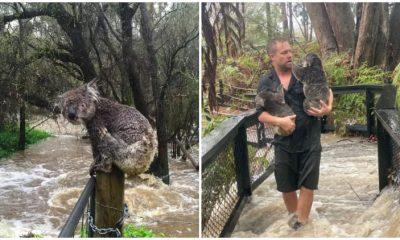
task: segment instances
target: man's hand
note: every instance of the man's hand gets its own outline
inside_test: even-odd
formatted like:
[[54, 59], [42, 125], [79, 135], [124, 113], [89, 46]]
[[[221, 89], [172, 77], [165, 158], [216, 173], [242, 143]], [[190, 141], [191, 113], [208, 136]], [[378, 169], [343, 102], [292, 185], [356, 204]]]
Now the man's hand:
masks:
[[311, 107], [307, 110], [307, 114], [311, 116], [317, 117], [321, 117], [328, 114], [332, 111], [333, 95], [332, 90], [330, 90], [330, 94], [328, 102], [328, 104], [327, 105], [324, 101], [320, 100], [321, 106], [321, 108], [319, 109], [312, 107]]
[[295, 121], [296, 115], [293, 115], [289, 116], [281, 118], [280, 123], [279, 121], [278, 127], [280, 127], [283, 131], [289, 135], [294, 131], [296, 126], [295, 125]]

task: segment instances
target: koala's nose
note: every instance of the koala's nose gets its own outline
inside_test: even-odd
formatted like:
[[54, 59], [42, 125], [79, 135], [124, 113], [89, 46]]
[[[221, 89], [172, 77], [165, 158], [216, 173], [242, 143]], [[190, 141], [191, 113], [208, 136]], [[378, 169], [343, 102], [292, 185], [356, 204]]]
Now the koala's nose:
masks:
[[69, 112], [68, 114], [68, 118], [72, 120], [74, 120], [76, 116], [77, 115], [73, 112]]
[[76, 112], [76, 111], [73, 107], [69, 107], [68, 110], [68, 115], [67, 115], [70, 120], [75, 120], [77, 115]]

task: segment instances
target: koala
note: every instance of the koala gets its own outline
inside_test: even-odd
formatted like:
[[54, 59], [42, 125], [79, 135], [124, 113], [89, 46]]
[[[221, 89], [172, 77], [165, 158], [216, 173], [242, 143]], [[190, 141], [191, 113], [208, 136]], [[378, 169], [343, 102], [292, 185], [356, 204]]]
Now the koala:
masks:
[[304, 101], [303, 106], [304, 111], [306, 111], [311, 107], [317, 108], [317, 109], [321, 108], [320, 100], [324, 101], [327, 105], [330, 96], [329, 87], [322, 65], [320, 58], [314, 53], [308, 53], [304, 57], [301, 65], [293, 65], [292, 70], [293, 73], [296, 78], [303, 83], [303, 88], [304, 94], [306, 98]]
[[59, 96], [58, 103], [61, 110], [61, 114], [72, 124], [82, 124], [87, 128], [93, 152], [94, 162], [89, 169], [92, 176], [96, 171], [111, 172], [113, 164], [129, 175], [134, 176], [141, 174], [147, 170], [155, 155], [158, 143], [156, 133], [152, 128], [148, 120], [136, 109], [132, 107], [120, 104], [99, 96], [96, 86], [96, 82], [92, 81], [86, 85], [69, 91]]
[[[282, 85], [279, 85], [276, 91], [272, 91], [267, 89], [263, 90], [256, 95], [255, 100], [257, 108], [261, 108], [270, 114], [274, 116], [280, 117], [284, 117], [288, 116], [295, 115], [289, 105], [285, 102], [284, 95], [284, 90]], [[274, 133], [280, 135], [287, 136], [288, 134], [284, 132], [278, 127], [274, 127]]]

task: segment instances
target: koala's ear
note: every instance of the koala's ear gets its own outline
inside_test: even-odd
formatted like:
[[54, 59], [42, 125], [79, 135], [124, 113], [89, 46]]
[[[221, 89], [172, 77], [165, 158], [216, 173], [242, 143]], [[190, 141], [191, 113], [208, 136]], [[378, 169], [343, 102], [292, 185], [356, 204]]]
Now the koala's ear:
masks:
[[92, 79], [86, 86], [86, 89], [91, 88], [98, 90], [97, 89], [97, 84], [99, 81], [99, 79], [97, 78]]
[[98, 80], [99, 79], [95, 78], [87, 84], [85, 88], [87, 97], [88, 97], [96, 101], [97, 101], [99, 96], [97, 88], [97, 84]]

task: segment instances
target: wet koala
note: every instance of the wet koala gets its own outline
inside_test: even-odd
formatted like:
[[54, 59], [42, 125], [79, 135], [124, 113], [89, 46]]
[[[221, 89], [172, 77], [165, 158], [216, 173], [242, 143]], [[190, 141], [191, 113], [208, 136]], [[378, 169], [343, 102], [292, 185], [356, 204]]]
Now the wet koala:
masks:
[[304, 94], [306, 98], [304, 101], [303, 106], [304, 111], [307, 111], [311, 107], [319, 109], [321, 108], [320, 100], [324, 101], [327, 105], [330, 96], [329, 87], [323, 68], [322, 63], [320, 59], [315, 53], [309, 53], [304, 57], [301, 65], [293, 65], [292, 70], [294, 75], [297, 79], [303, 83], [303, 88]]
[[[269, 89], [265, 89], [261, 91], [256, 95], [255, 100], [256, 104], [256, 108], [261, 108], [265, 111], [274, 116], [280, 117], [284, 117], [288, 116], [295, 115], [290, 106], [285, 102], [283, 85], [279, 85], [275, 92]], [[274, 133], [280, 135], [287, 136], [288, 134], [278, 127], [274, 127]]]
[[93, 175], [96, 171], [111, 172], [113, 164], [129, 175], [134, 176], [142, 173], [147, 170], [155, 155], [157, 147], [157, 137], [155, 132], [146, 118], [135, 108], [117, 103], [104, 98], [100, 97], [96, 87], [96, 83], [93, 81], [86, 85], [67, 92], [58, 97], [62, 115], [72, 124], [82, 124], [86, 126], [91, 142], [94, 160], [90, 169], [90, 174]]

